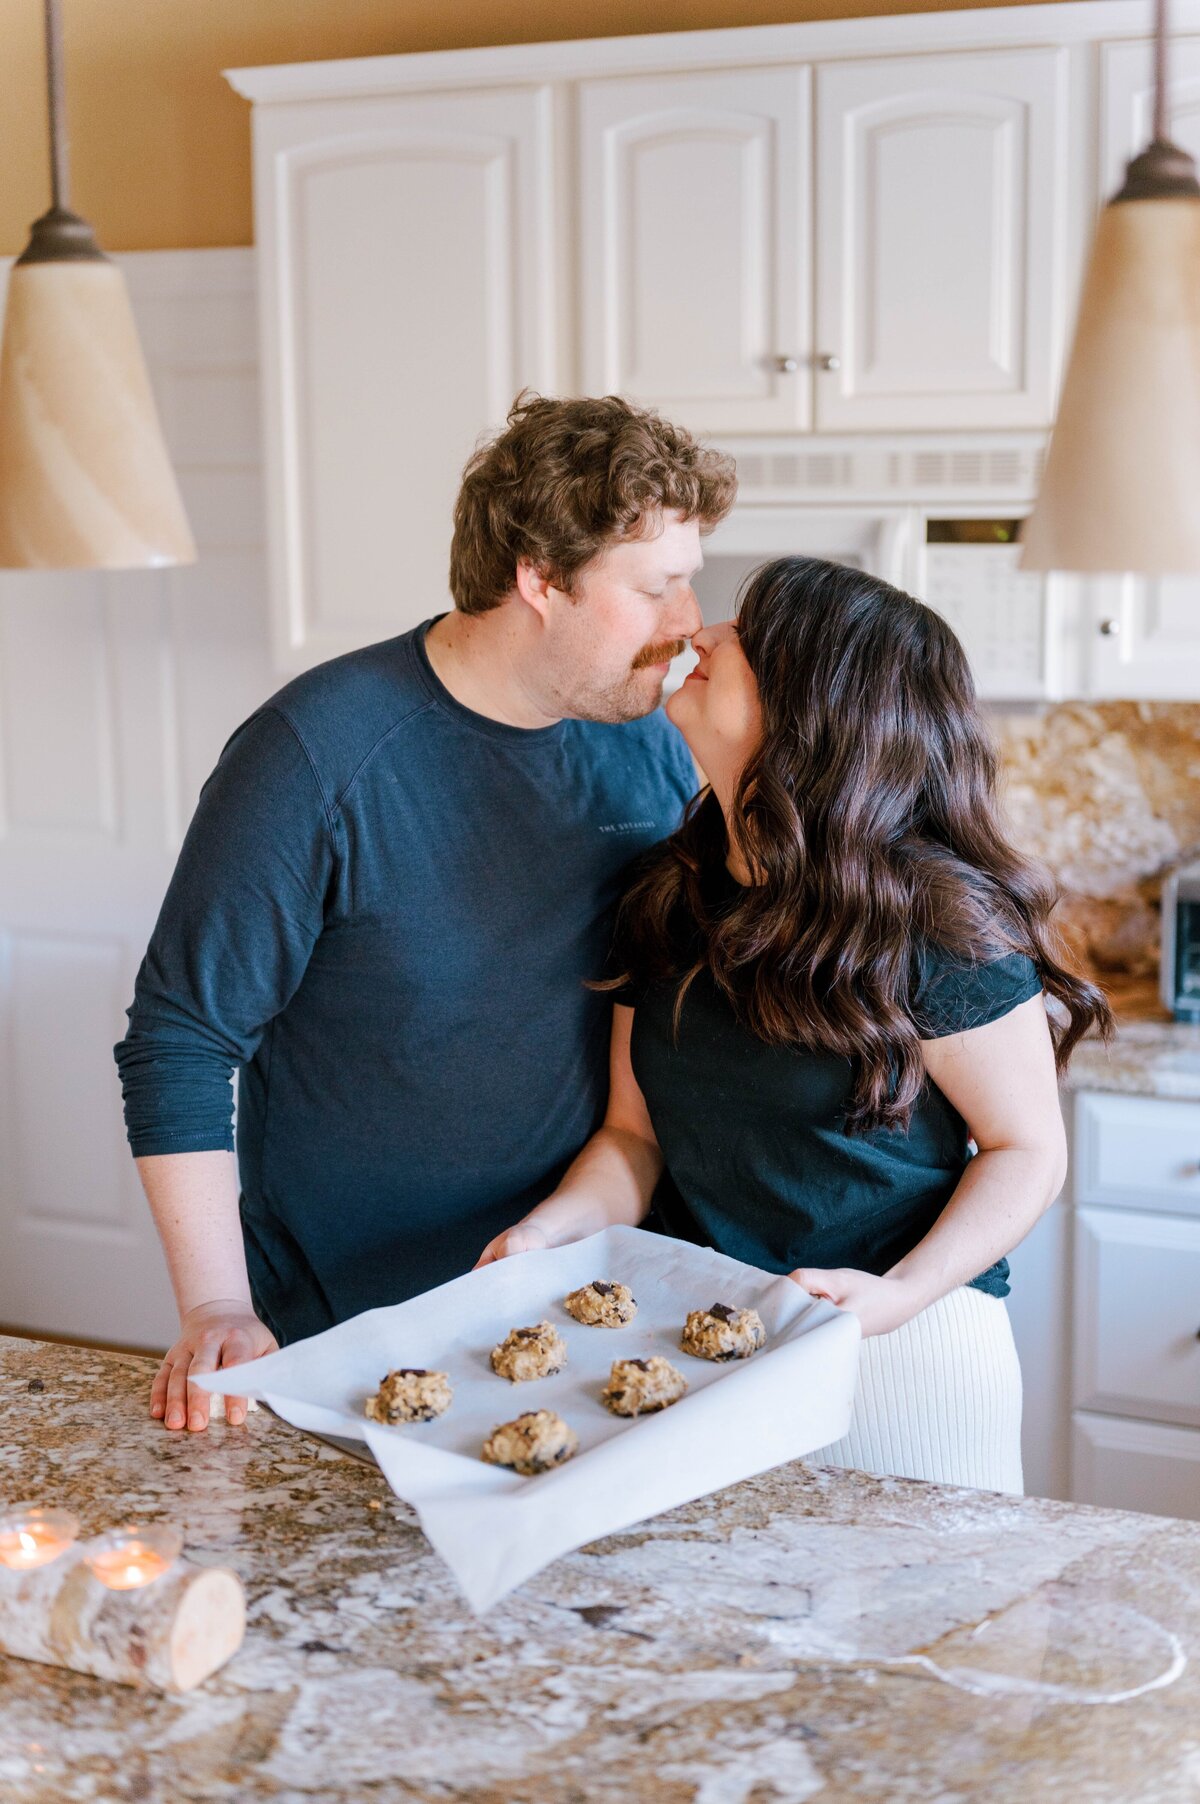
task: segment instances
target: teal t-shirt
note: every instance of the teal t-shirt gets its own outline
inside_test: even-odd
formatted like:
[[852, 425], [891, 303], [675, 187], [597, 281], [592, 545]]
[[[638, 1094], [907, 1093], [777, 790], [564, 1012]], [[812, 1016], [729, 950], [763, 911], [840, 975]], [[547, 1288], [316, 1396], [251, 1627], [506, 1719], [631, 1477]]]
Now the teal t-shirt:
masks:
[[[616, 999], [636, 1007], [630, 1055], [667, 1167], [655, 1204], [665, 1229], [769, 1271], [785, 1273], [799, 1266], [848, 1267], [883, 1274], [923, 1238], [945, 1207], [970, 1158], [966, 1123], [942, 1092], [928, 1079], [906, 1129], [847, 1134], [844, 1124], [852, 1087], [851, 1061], [837, 1054], [767, 1045], [739, 1024], [730, 1004], [703, 972], [687, 990], [676, 1040], [672, 1023], [676, 984], [633, 985]], [[923, 1039], [941, 1038], [992, 1022], [1042, 991], [1033, 961], [1018, 953], [983, 964], [962, 964], [931, 944], [923, 950], [911, 1010]], [[1008, 1263], [1003, 1259], [971, 1280], [973, 1286], [998, 1297], [1008, 1295]]]

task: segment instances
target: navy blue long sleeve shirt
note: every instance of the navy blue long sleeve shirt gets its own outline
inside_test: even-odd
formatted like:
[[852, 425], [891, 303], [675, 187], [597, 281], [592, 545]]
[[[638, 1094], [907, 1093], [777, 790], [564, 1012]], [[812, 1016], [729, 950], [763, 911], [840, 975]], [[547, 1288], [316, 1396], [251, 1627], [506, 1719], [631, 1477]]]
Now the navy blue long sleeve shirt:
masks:
[[684, 742], [661, 713], [620, 726], [570, 720], [532, 731], [496, 723], [459, 705], [438, 680], [424, 651], [425, 627], [326, 663], [292, 681], [234, 732], [203, 789], [138, 978], [126, 1037], [115, 1047], [133, 1155], [233, 1148], [231, 1073], [239, 1071], [237, 1125], [242, 1224], [254, 1305], [282, 1342], [319, 1331], [364, 1309], [401, 1300], [469, 1269], [486, 1243], [548, 1193], [604, 1114], [610, 1002], [584, 986], [603, 973], [621, 874], [633, 854], [673, 830], [696, 781]]

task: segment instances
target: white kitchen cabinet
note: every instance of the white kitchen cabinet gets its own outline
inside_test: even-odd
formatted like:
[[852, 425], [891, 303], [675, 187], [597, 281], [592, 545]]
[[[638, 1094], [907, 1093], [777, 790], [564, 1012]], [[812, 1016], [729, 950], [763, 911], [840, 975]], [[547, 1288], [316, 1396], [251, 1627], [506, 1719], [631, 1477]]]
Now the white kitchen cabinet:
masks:
[[1071, 1466], [1070, 1495], [1074, 1501], [1200, 1519], [1200, 1103], [1087, 1091], [1076, 1097], [1074, 1129], [1074, 1244]]
[[1129, 1210], [1080, 1208], [1076, 1211], [1074, 1404], [1078, 1409], [1154, 1418], [1200, 1429], [1200, 1220]]
[[1079, 1411], [1072, 1417], [1072, 1500], [1098, 1506], [1194, 1520], [1200, 1518], [1200, 1431]]
[[1187, 1215], [1200, 1221], [1200, 1104], [1142, 1095], [1083, 1091], [1075, 1101], [1074, 1197], [1077, 1204]]
[[1048, 426], [1052, 418], [1064, 216], [1065, 53], [1055, 47], [833, 62], [818, 70], [816, 107], [817, 217], [817, 354], [824, 362], [816, 390], [817, 428], [836, 431], [989, 426]]
[[1131, 576], [1096, 576], [1081, 584], [1083, 677], [1078, 692], [1093, 699], [1192, 700], [1200, 697], [1200, 577], [1177, 575], [1150, 579]]
[[556, 264], [553, 238], [552, 97], [547, 88], [521, 87], [366, 97], [255, 109], [256, 203], [274, 649], [280, 667], [298, 669], [367, 641], [399, 633], [447, 605], [447, 565], [453, 503], [463, 465], [484, 429], [502, 424], [513, 397], [524, 384], [555, 388]]
[[809, 70], [802, 66], [659, 74], [581, 83], [579, 101], [582, 374], [586, 393], [618, 393], [659, 408], [684, 425], [710, 432], [795, 431], [811, 425]]
[[[738, 457], [751, 506], [757, 469], [782, 508], [944, 512], [949, 502], [975, 515], [1026, 513], [1037, 490], [1082, 259], [1097, 207], [1149, 130], [1150, 60], [1143, 0], [1074, 2], [319, 62], [229, 73], [254, 106], [256, 209], [272, 609], [277, 663], [294, 669], [398, 631], [445, 605], [450, 512], [460, 468], [480, 432], [499, 424], [517, 389], [624, 394], [723, 444]], [[1086, 696], [1182, 700], [1200, 695], [1200, 588], [1190, 579], [1019, 580], [1006, 550], [988, 556], [983, 588], [962, 596], [955, 568], [981, 562], [954, 549], [930, 560], [939, 607], [963, 630], [982, 694], [999, 702]], [[1200, 151], [1200, 0], [1178, 0], [1172, 51], [1175, 136]]]
[[[1148, 40], [1104, 43], [1101, 47], [1101, 77], [1099, 115], [1100, 155], [1100, 190], [1095, 199], [1099, 206], [1121, 187], [1127, 162], [1147, 146], [1153, 131], [1153, 46]], [[1168, 135], [1200, 161], [1200, 37], [1171, 35], [1168, 63], [1169, 89]]]

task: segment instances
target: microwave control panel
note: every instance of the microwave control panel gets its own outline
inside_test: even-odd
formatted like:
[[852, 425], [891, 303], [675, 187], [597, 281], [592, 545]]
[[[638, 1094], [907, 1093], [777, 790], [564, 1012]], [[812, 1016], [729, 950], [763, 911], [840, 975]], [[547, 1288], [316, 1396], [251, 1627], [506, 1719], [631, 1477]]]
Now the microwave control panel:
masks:
[[1043, 575], [1018, 569], [1018, 520], [940, 519], [926, 519], [919, 598], [942, 614], [964, 645], [982, 698], [1040, 700], [1049, 694], [1047, 588]]

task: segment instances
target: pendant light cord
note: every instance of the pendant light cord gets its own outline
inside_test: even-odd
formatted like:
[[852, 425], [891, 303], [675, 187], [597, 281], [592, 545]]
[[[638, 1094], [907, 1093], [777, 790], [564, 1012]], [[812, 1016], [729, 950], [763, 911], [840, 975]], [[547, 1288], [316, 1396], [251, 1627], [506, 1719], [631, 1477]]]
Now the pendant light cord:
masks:
[[66, 124], [63, 41], [60, 0], [45, 0], [45, 30], [51, 157], [52, 202], [54, 209], [68, 209], [68, 160]]
[[1153, 141], [1168, 142], [1167, 67], [1167, 35], [1166, 0], [1156, 0], [1155, 13], [1154, 86]]

